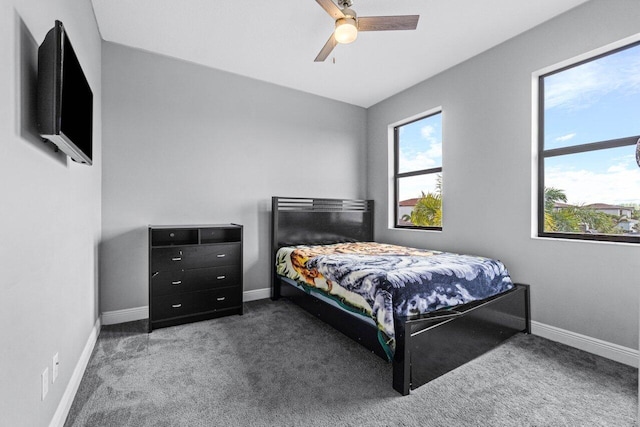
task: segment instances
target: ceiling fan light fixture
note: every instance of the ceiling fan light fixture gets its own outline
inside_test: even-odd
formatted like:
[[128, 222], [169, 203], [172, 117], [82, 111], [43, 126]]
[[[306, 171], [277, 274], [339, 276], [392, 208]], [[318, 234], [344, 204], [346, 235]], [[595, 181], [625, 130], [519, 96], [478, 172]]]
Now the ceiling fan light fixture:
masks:
[[353, 0], [315, 0], [332, 18], [335, 24], [335, 29], [327, 41], [314, 60], [314, 62], [324, 62], [338, 43], [343, 44], [351, 43], [355, 41], [360, 31], [415, 30], [417, 27], [419, 15], [374, 16], [364, 17], [357, 17], [355, 11], [351, 8]]
[[343, 44], [347, 44], [352, 42], [356, 40], [358, 33], [356, 22], [355, 18], [352, 18], [347, 16], [347, 17], [336, 20], [334, 36], [337, 42]]

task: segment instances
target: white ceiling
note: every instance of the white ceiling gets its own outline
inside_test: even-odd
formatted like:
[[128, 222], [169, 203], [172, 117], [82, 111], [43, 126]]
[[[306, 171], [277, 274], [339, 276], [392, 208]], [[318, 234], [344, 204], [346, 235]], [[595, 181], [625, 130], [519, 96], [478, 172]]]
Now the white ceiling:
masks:
[[353, 44], [338, 45], [324, 63], [314, 63], [314, 59], [333, 31], [333, 19], [313, 0], [243, 0], [234, 2], [217, 0], [92, 0], [100, 32], [104, 40], [184, 60], [364, 107], [368, 107], [384, 99], [511, 38], [588, 0], [354, 0], [353, 9], [361, 16], [420, 14], [417, 31], [362, 32]]

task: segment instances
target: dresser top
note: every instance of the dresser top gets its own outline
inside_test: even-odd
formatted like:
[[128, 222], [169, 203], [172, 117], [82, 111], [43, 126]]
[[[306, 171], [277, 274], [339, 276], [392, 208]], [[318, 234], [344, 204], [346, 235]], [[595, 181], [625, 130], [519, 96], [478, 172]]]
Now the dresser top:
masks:
[[149, 225], [148, 227], [151, 229], [188, 229], [211, 228], [242, 228], [243, 226], [239, 224], [228, 223], [226, 224], [204, 224], [182, 225]]

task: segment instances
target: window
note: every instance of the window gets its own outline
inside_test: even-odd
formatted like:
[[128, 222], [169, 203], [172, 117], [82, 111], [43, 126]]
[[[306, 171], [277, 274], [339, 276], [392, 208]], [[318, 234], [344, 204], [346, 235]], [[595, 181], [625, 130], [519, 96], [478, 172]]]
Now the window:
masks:
[[636, 162], [635, 154], [640, 134], [640, 43], [636, 43], [539, 77], [539, 146], [538, 236], [640, 243], [640, 166]]
[[394, 140], [395, 228], [412, 228], [442, 230], [442, 114], [440, 111], [398, 126], [394, 127]]

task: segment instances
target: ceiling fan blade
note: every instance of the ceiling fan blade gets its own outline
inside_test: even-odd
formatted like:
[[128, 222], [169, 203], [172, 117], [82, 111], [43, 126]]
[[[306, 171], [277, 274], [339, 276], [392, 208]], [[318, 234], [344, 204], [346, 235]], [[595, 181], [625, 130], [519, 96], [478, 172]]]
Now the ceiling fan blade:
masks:
[[335, 47], [337, 44], [337, 42], [335, 38], [333, 32], [330, 37], [321, 50], [315, 59], [314, 62], [323, 62], [329, 55]]
[[340, 8], [331, 0], [316, 0], [319, 5], [335, 20], [340, 18], [344, 18], [345, 16]]
[[403, 15], [399, 16], [386, 16], [364, 17], [358, 17], [358, 31], [373, 31], [396, 30], [415, 30], [417, 27], [419, 15]]

